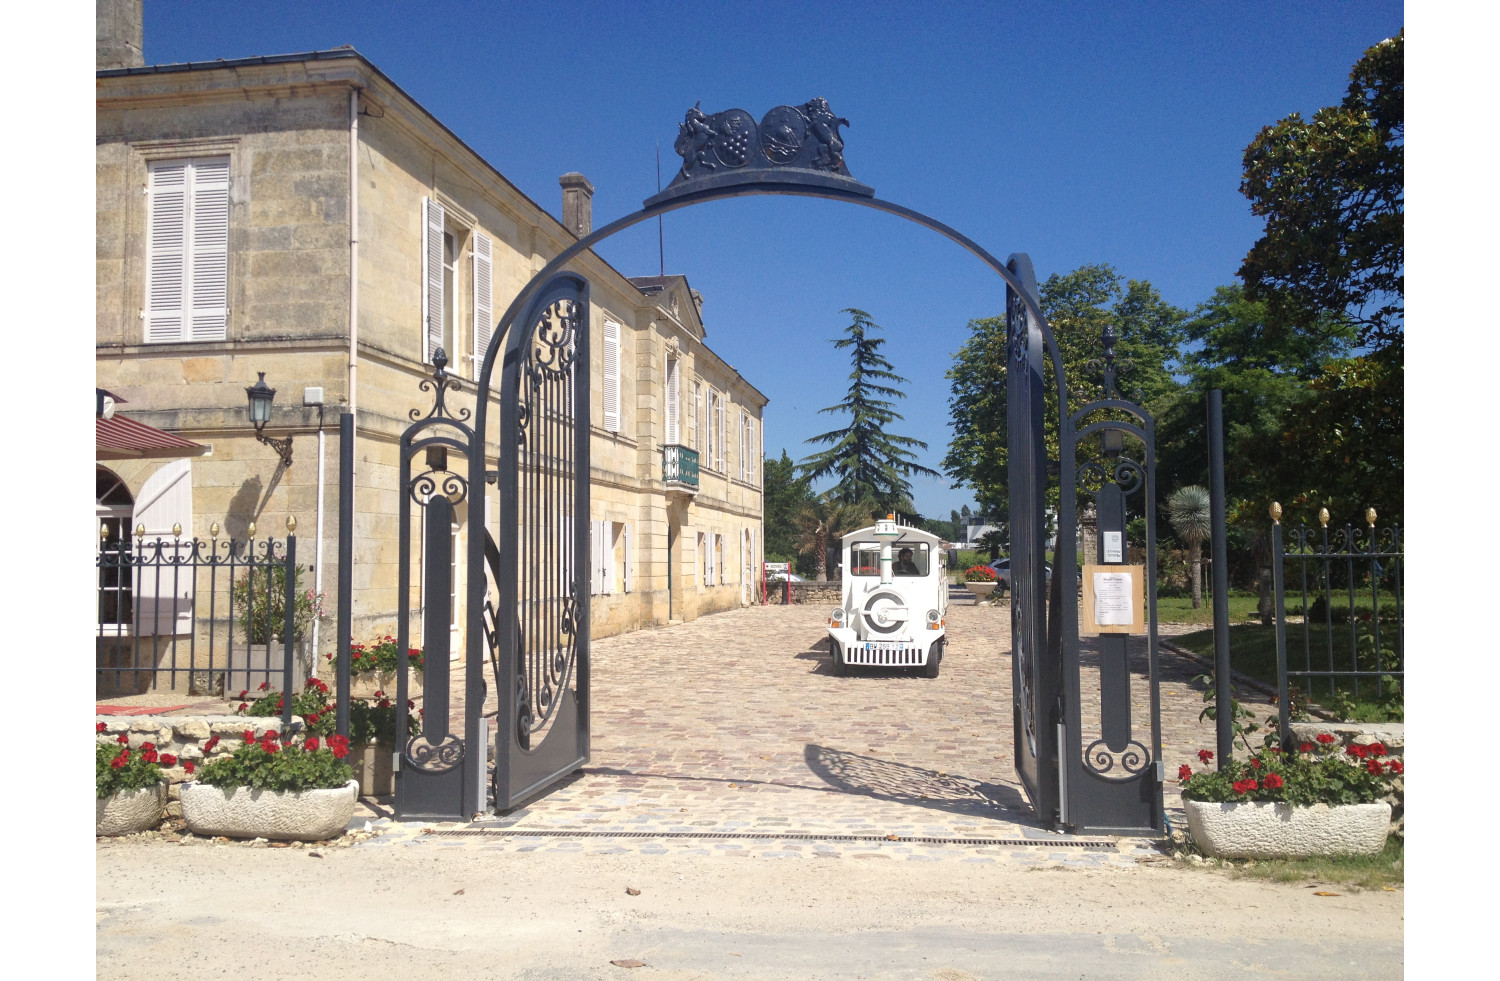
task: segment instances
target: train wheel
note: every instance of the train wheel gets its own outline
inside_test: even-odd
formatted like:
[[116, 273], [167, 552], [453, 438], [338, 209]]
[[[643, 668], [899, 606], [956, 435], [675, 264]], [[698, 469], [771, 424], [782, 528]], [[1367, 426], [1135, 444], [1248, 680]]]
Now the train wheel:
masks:
[[926, 665], [922, 668], [922, 676], [928, 678], [938, 678], [944, 643], [941, 638], [932, 645], [929, 651]]
[[836, 642], [831, 642], [830, 646], [830, 650], [832, 662], [832, 671], [835, 676], [847, 676], [848, 672], [848, 667], [843, 658], [840, 645]]

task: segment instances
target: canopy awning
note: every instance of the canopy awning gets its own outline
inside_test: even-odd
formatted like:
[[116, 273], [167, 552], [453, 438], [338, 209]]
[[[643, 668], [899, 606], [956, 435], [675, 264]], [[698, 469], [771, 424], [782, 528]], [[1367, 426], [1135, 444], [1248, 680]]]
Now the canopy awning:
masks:
[[96, 417], [96, 460], [109, 460], [148, 458], [162, 459], [205, 456], [211, 453], [213, 446], [197, 443], [116, 414], [110, 419]]

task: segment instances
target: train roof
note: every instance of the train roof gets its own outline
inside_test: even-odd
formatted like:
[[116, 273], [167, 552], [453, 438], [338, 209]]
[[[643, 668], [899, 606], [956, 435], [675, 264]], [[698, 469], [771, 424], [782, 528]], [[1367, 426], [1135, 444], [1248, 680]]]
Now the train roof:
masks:
[[[918, 528], [909, 526], [898, 526], [899, 534], [893, 543], [903, 541], [923, 541], [934, 547], [941, 546], [941, 537]], [[871, 525], [866, 527], [849, 532], [841, 537], [841, 542], [846, 543], [852, 539], [861, 538], [874, 538], [877, 525]]]

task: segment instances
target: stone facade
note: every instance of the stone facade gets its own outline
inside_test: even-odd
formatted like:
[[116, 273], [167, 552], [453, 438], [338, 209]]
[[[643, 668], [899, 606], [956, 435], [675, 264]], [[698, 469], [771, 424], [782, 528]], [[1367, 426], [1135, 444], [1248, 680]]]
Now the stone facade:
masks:
[[[107, 45], [101, 39], [97, 94], [96, 384], [122, 398], [129, 418], [213, 447], [210, 455], [191, 461], [192, 499], [183, 534], [207, 538], [214, 523], [229, 537], [283, 535], [288, 517], [297, 518], [298, 555], [332, 605], [337, 583], [339, 415], [355, 413], [354, 640], [392, 632], [397, 604], [399, 439], [412, 411], [432, 406], [419, 384], [433, 372], [424, 314], [424, 233], [444, 235], [448, 315], [442, 338], [452, 372], [466, 383], [449, 407], [472, 409], [483, 304], [474, 287], [484, 279], [475, 253], [490, 251], [490, 326], [539, 268], [588, 230], [590, 184], [580, 175], [568, 175], [570, 229], [535, 204], [353, 49], [153, 68], [103, 67]], [[755, 602], [761, 549], [761, 421], [766, 398], [706, 346], [700, 299], [681, 276], [631, 281], [590, 251], [570, 265], [590, 281], [592, 516], [609, 540], [613, 577], [593, 599], [593, 632], [604, 636]], [[221, 340], [148, 340], [146, 323], [152, 161], [228, 160], [226, 315]], [[663, 481], [663, 448], [670, 434], [664, 392], [669, 361], [676, 361], [681, 389], [675, 431], [680, 446], [703, 446], [705, 423], [691, 424], [693, 382], [724, 404], [723, 451], [704, 464], [696, 494]], [[284, 467], [247, 422], [245, 389], [261, 374], [278, 393], [266, 436], [293, 436], [293, 464]], [[605, 419], [604, 324], [619, 326], [619, 418]], [[160, 460], [103, 463], [137, 498]], [[473, 522], [466, 501], [456, 514], [460, 547]], [[320, 629], [318, 655], [334, 649], [332, 619]], [[499, 537], [493, 488], [482, 520]], [[708, 576], [701, 537], [722, 553]], [[487, 453], [490, 468], [499, 455], [493, 429]], [[414, 584], [412, 609], [424, 601]]]

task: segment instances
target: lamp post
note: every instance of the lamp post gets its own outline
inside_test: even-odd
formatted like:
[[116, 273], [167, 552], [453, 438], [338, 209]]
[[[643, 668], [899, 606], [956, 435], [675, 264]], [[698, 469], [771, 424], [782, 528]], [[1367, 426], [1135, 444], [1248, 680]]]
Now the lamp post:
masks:
[[255, 385], [246, 387], [249, 420], [254, 428], [257, 440], [272, 447], [278, 454], [283, 465], [289, 468], [292, 463], [292, 438], [290, 434], [283, 439], [278, 440], [264, 436], [263, 430], [269, 420], [276, 391], [265, 384], [264, 372], [258, 372], [259, 379]]

